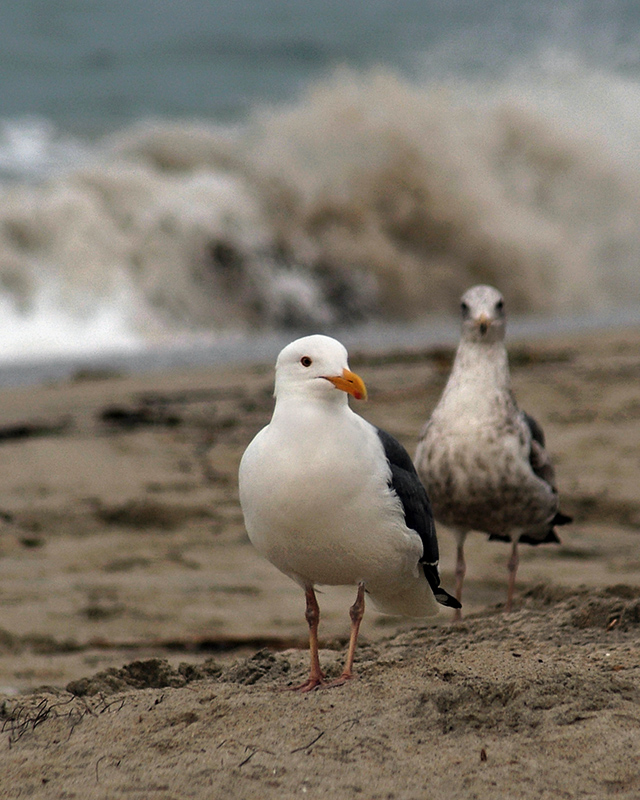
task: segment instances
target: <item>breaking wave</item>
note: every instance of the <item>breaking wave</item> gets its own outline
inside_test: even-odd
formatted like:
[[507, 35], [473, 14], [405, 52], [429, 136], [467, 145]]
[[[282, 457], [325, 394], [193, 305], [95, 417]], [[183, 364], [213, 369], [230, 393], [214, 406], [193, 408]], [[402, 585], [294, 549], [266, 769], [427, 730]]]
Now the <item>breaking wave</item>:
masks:
[[322, 329], [369, 320], [415, 320], [455, 309], [460, 293], [473, 282], [489, 282], [501, 288], [511, 311], [559, 315], [608, 312], [640, 302], [640, 83], [626, 75], [589, 67], [579, 59], [549, 51], [535, 61], [494, 80], [429, 79], [410, 81], [385, 68], [365, 73], [340, 71], [311, 87], [291, 106], [256, 110], [245, 124], [225, 128], [212, 123], [147, 121], [91, 142], [72, 140], [42, 120], [13, 120], [0, 129], [0, 297], [6, 349], [42, 347], [42, 329], [59, 330], [61, 348], [88, 337], [97, 346], [157, 340], [184, 331], [222, 332], [290, 328]]

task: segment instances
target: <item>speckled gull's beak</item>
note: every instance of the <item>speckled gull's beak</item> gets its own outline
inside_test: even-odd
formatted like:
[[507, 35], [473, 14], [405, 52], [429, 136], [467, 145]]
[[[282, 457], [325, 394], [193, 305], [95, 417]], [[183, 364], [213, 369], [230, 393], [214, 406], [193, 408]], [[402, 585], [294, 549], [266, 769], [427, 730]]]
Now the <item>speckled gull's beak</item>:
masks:
[[491, 320], [486, 314], [481, 314], [477, 319], [476, 323], [479, 328], [482, 335], [486, 333], [491, 324]]
[[322, 376], [329, 381], [338, 389], [352, 395], [355, 398], [359, 400], [367, 400], [367, 391], [363, 380], [356, 374], [345, 368], [340, 376]]

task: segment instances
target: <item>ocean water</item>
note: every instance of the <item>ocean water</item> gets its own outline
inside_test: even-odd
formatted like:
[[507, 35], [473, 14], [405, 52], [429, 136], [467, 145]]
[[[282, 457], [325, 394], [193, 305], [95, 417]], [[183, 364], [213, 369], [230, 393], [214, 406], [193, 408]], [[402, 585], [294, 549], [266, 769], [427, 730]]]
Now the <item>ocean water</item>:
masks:
[[147, 0], [0, 0], [0, 382], [19, 365], [144, 355], [235, 352], [311, 330], [360, 332], [360, 340], [438, 330], [455, 314], [460, 293], [472, 283], [489, 282], [503, 290], [510, 315], [537, 319], [548, 328], [574, 321], [640, 320], [640, 7], [634, 2], [444, 2], [440, 0]]

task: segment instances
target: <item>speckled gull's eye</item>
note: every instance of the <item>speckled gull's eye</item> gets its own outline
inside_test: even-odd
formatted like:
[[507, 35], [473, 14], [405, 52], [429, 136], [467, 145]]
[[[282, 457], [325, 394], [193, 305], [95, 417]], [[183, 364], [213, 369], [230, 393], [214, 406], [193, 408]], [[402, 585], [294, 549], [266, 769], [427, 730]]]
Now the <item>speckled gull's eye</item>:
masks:
[[504, 307], [504, 303], [503, 300], [499, 300], [496, 304], [496, 310], [500, 312], [502, 311]]
[[312, 359], [308, 356], [304, 356], [300, 359], [300, 363], [305, 367], [310, 367], [312, 363]]

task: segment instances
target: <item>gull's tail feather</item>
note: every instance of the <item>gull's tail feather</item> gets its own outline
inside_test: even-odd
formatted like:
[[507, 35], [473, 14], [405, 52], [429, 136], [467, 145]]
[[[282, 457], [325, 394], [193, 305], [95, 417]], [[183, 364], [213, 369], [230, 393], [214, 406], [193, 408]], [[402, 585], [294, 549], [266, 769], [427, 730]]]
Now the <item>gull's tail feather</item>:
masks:
[[562, 512], [558, 511], [555, 515], [550, 524], [553, 526], [557, 525], [560, 526], [568, 524], [574, 521], [572, 517], [562, 513]]
[[461, 609], [461, 603], [454, 597], [447, 592], [440, 584], [439, 571], [438, 573], [437, 564], [430, 564], [422, 562], [424, 572], [432, 592], [438, 603], [446, 607], [457, 609]]

